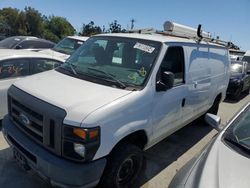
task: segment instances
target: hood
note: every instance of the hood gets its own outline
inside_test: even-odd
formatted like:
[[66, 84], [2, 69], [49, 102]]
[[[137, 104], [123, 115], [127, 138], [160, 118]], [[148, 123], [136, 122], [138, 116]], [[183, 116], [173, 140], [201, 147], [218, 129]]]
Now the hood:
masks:
[[64, 123], [66, 123], [77, 126], [91, 113], [99, 108], [103, 107], [105, 105], [109, 104], [117, 99], [122, 97], [132, 92], [131, 91], [115, 88], [98, 84], [72, 77], [58, 72], [54, 70], [49, 71], [24, 78], [19, 81], [15, 82], [15, 86], [28, 93], [42, 100], [59, 107], [65, 110], [67, 114]]
[[42, 50], [38, 52], [41, 53], [42, 53], [50, 55], [53, 57], [56, 57], [61, 59], [64, 60], [68, 59], [68, 58], [70, 55], [62, 53], [55, 51], [52, 49], [45, 49], [47, 50]]
[[190, 187], [197, 188], [195, 187], [204, 188], [233, 188], [237, 187], [242, 188], [248, 188], [250, 184], [250, 177], [249, 173], [250, 159], [249, 159], [238, 153], [224, 144], [220, 139], [217, 139], [211, 147], [209, 151], [206, 151], [207, 153], [203, 155], [199, 162], [194, 167], [188, 179], [185, 184], [185, 187]]

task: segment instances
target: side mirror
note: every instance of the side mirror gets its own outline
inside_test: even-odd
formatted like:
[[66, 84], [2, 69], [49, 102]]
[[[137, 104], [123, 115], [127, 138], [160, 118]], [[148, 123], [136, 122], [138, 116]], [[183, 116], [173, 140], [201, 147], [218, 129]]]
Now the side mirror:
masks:
[[14, 48], [17, 49], [22, 49], [22, 46], [20, 45], [18, 45]]
[[161, 75], [161, 80], [157, 81], [156, 86], [156, 90], [159, 91], [165, 91], [172, 88], [174, 84], [174, 74], [171, 72], [166, 72], [168, 71], [164, 72]]
[[205, 116], [205, 120], [207, 124], [208, 122], [208, 124], [219, 132], [224, 128], [221, 126], [221, 119], [220, 117], [213, 114], [207, 113]]

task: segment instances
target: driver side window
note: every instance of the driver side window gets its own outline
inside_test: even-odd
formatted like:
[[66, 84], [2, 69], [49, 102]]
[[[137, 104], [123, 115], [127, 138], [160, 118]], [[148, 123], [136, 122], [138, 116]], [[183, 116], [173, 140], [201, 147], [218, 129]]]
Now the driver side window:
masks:
[[176, 46], [172, 46], [174, 47], [169, 47], [164, 58], [160, 67], [160, 71], [159, 73], [161, 74], [166, 71], [171, 72], [174, 74], [174, 86], [180, 85], [184, 83], [185, 83], [184, 76], [184, 52], [182, 47]]

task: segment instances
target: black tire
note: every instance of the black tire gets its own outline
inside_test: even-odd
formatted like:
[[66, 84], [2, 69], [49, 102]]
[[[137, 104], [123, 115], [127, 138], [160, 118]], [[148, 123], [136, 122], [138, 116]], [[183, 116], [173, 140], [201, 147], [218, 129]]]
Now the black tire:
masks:
[[212, 114], [217, 115], [219, 107], [220, 101], [220, 99], [218, 98], [216, 98], [212, 106], [207, 112], [207, 113], [211, 113]]
[[202, 116], [197, 119], [198, 124], [199, 123], [203, 123], [202, 124], [207, 126], [208, 125], [205, 120], [205, 117], [207, 113], [211, 113], [212, 114], [217, 115], [219, 107], [220, 101], [220, 97], [216, 97], [216, 98], [213, 104], [207, 112], [202, 115]]
[[250, 85], [244, 92], [245, 94], [249, 94], [250, 92]]
[[238, 101], [242, 92], [242, 86], [241, 86], [234, 92], [236, 93], [232, 94], [232, 97], [233, 99]]
[[113, 151], [112, 152], [108, 158], [107, 164], [104, 171], [103, 176], [100, 182], [100, 187], [107, 188], [123, 188], [132, 187], [140, 172], [143, 166], [143, 153], [141, 149], [133, 144], [127, 143], [128, 144], [123, 144], [119, 146]]

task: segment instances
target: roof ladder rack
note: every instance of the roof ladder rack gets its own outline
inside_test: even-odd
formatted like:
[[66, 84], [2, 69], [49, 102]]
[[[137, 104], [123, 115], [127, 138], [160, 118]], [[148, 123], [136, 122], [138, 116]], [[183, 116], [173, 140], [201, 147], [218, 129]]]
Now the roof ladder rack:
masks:
[[217, 38], [212, 38], [210, 33], [208, 32], [202, 31], [200, 23], [197, 29], [187, 26], [179, 24], [174, 22], [166, 21], [163, 26], [164, 26], [164, 31], [158, 31], [152, 28], [140, 29], [129, 30], [128, 33], [132, 33], [149, 34], [160, 34], [165, 35], [178, 37], [192, 39], [198, 42], [204, 41], [224, 46], [230, 48], [234, 48], [232, 47], [237, 45], [232, 44], [234, 43], [224, 41]]
[[197, 29], [187, 26], [172, 22], [168, 21], [167, 20], [164, 24], [164, 29], [163, 33], [169, 34], [175, 36], [183, 37], [193, 39], [198, 41], [198, 42], [202, 41], [214, 43], [220, 45], [227, 47], [230, 47], [232, 43], [217, 39], [211, 37], [211, 34], [208, 32], [202, 31], [201, 26], [201, 24], [199, 24]]

